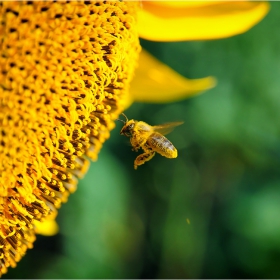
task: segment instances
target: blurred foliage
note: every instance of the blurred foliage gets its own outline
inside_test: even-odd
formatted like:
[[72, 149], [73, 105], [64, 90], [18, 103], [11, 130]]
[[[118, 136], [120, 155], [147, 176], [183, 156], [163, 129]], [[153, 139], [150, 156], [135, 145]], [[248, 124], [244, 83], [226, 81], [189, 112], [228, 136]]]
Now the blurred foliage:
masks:
[[179, 158], [170, 160], [157, 155], [149, 162], [135, 170], [132, 163], [138, 154], [131, 151], [128, 139], [118, 134], [123, 124], [117, 123], [110, 140], [106, 142], [97, 162], [93, 163], [86, 177], [80, 182], [78, 190], [61, 209], [58, 218], [60, 233], [53, 237], [38, 237], [34, 248], [27, 253], [16, 269], [11, 269], [5, 278], [280, 278], [280, 168], [280, 129], [278, 123], [280, 116], [280, 38], [279, 34], [280, 2], [274, 2], [270, 12], [264, 20], [247, 33], [229, 39], [199, 42], [157, 43], [142, 41], [142, 45], [158, 58], [188, 78], [198, 78], [214, 74], [218, 80], [217, 87], [201, 95], [182, 102], [164, 105], [134, 104], [126, 113], [128, 117], [145, 121], [153, 125], [172, 121], [183, 120], [184, 124], [173, 131], [168, 137], [179, 150]]

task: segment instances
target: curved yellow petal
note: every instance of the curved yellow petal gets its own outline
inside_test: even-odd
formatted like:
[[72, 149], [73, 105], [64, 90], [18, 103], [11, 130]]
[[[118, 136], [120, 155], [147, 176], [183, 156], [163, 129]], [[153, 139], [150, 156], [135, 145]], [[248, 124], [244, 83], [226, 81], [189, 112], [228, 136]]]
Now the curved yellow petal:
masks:
[[138, 20], [138, 25], [140, 37], [148, 40], [159, 41], [169, 41], [202, 40], [224, 38], [239, 34], [247, 31], [261, 20], [267, 13], [270, 7], [267, 2], [245, 2], [243, 1], [235, 2], [228, 1], [222, 2], [156, 2], [142, 1], [142, 9], [139, 9]]
[[35, 222], [34, 220], [35, 231], [38, 235], [39, 234], [47, 236], [50, 236], [54, 235], [58, 233], [59, 229], [58, 225], [55, 220], [45, 220], [44, 222], [40, 222], [36, 220]]
[[139, 61], [139, 66], [136, 71], [135, 76], [131, 84], [131, 94], [133, 101], [155, 103], [163, 103], [181, 100], [216, 86], [216, 80], [212, 77], [206, 77], [206, 78], [190, 80], [185, 78], [166, 65], [156, 59], [146, 51], [142, 50]]
[[216, 3], [221, 3], [221, 1], [155, 1], [152, 3], [156, 6], [165, 7], [170, 7], [174, 8], [178, 7], [182, 8], [189, 7], [199, 7], [207, 5], [218, 4]]

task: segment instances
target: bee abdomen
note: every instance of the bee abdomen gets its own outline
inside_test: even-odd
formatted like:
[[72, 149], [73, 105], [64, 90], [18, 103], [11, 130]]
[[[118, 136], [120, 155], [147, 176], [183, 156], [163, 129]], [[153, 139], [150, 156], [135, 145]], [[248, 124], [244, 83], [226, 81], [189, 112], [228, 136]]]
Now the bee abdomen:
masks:
[[170, 158], [176, 158], [177, 156], [177, 151], [176, 149], [170, 141], [165, 137], [159, 133], [156, 132], [151, 134], [147, 141], [147, 144], [156, 152], [165, 157]]

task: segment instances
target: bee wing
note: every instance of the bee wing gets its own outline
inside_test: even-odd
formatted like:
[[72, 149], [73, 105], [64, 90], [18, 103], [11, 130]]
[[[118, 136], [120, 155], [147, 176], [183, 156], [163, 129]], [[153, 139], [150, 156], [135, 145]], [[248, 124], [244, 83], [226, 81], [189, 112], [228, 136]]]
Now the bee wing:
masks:
[[179, 122], [174, 122], [166, 123], [161, 125], [153, 126], [154, 131], [159, 133], [163, 135], [165, 135], [171, 132], [175, 127], [180, 125], [184, 123], [181, 121]]

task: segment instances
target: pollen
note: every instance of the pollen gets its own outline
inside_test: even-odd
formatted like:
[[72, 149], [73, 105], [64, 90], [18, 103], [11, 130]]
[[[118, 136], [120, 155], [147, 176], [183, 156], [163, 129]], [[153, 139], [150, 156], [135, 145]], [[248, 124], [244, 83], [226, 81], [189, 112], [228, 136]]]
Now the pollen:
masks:
[[6, 273], [9, 267], [15, 267], [28, 248], [32, 248], [35, 238], [35, 221], [43, 221], [50, 217], [55, 217], [58, 209], [76, 189], [78, 180], [86, 173], [90, 159], [96, 160], [103, 143], [110, 135], [110, 131], [114, 126], [114, 121], [123, 109], [122, 105], [128, 96], [128, 87], [133, 74], [140, 49], [136, 26], [136, 18], [137, 2], [97, 1], [20, 1], [16, 2], [6, 1], [0, 3], [0, 274]]

